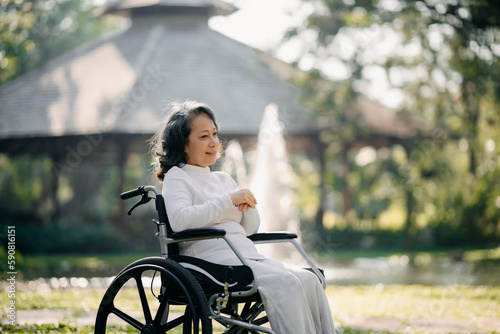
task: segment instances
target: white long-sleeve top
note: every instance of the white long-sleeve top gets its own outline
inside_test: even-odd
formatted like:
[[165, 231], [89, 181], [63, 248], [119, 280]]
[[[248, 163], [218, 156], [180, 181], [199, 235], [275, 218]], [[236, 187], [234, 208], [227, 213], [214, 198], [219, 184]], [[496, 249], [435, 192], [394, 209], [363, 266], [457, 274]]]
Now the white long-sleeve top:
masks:
[[[260, 218], [257, 209], [251, 209], [244, 214], [233, 205], [228, 193], [236, 189], [237, 185], [230, 175], [222, 172], [211, 172], [210, 167], [205, 168], [188, 164], [181, 167], [173, 167], [166, 173], [163, 184], [162, 191], [170, 224], [174, 232], [189, 228], [212, 227], [223, 228], [226, 232], [226, 236], [231, 239], [245, 258], [252, 259], [265, 259], [265, 257], [258, 253], [253, 243], [246, 236], [257, 232], [260, 222]], [[179, 243], [181, 254], [196, 257], [217, 263], [236, 256], [224, 240], [218, 239], [210, 239]]]

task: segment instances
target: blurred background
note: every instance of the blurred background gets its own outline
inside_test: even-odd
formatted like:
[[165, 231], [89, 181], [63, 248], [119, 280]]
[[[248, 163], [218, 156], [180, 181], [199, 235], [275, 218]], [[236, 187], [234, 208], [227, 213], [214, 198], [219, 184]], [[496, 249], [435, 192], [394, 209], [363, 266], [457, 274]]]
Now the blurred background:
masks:
[[113, 275], [131, 259], [158, 252], [153, 206], [138, 208], [131, 217], [125, 213], [135, 203], [120, 201], [119, 193], [146, 184], [162, 185], [154, 178], [148, 140], [161, 125], [168, 101], [193, 99], [208, 103], [216, 112], [227, 151], [214, 168], [230, 173], [243, 186], [251, 187], [259, 196], [263, 230], [296, 230], [306, 249], [331, 270], [330, 282], [341, 284], [413, 283], [434, 284], [499, 284], [500, 235], [500, 4], [496, 1], [406, 0], [182, 1], [0, 0], [0, 217], [2, 246], [0, 267], [6, 267], [7, 226], [16, 226], [16, 251], [20, 277], [29, 281], [40, 277], [105, 277]]
[[[8, 230], [15, 229], [19, 323], [66, 323], [90, 326], [109, 279], [128, 263], [142, 257], [159, 254], [152, 203], [126, 215], [135, 200], [121, 201], [118, 194], [145, 184], [162, 185], [155, 179], [148, 139], [159, 129], [169, 101], [191, 99], [205, 102], [215, 110], [226, 150], [214, 169], [229, 172], [242, 186], [251, 188], [258, 197], [263, 230], [296, 230], [305, 248], [325, 270], [333, 316], [351, 332], [408, 332], [409, 328], [423, 332], [488, 332], [500, 330], [500, 107], [500, 4], [494, 0], [469, 1], [437, 0], [189, 0], [0, 0], [0, 266], [3, 278], [8, 270]], [[76, 331], [63, 325], [50, 327], [22, 327], [18, 332]], [[287, 249], [262, 249], [295, 262]], [[0, 300], [9, 302], [5, 290]]]

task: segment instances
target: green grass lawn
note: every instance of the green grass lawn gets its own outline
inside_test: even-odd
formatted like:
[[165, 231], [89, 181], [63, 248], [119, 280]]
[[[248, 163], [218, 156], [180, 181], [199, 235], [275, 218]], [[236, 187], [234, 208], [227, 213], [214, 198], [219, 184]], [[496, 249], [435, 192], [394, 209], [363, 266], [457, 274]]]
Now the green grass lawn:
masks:
[[[352, 318], [373, 319], [386, 319], [397, 320], [404, 326], [427, 320], [430, 322], [448, 318], [450, 324], [465, 324], [487, 333], [500, 330], [500, 287], [472, 286], [432, 286], [410, 285], [394, 285], [384, 286], [379, 284], [375, 286], [327, 286], [327, 291], [334, 316], [341, 323], [352, 323]], [[497, 324], [491, 327], [491, 323]]]
[[[341, 286], [329, 285], [326, 290], [335, 322], [343, 326], [345, 334], [384, 333], [436, 333], [439, 327], [439, 333], [500, 333], [500, 286], [470, 286], [460, 285], [438, 286], [408, 285], [385, 285], [379, 284], [371, 286], [363, 285]], [[20, 283], [16, 292], [17, 309], [21, 311], [26, 310], [70, 310], [71, 317], [66, 318], [59, 324], [21, 325], [14, 327], [5, 325], [5, 309], [0, 310], [0, 332], [17, 333], [93, 333], [93, 325], [76, 326], [74, 320], [84, 314], [95, 314], [106, 288], [70, 288], [52, 289], [48, 286], [40, 290], [21, 282], [23, 273], [19, 277]], [[116, 273], [128, 264], [150, 254], [121, 254], [117, 255], [98, 255], [92, 256], [68, 255], [46, 256], [25, 256], [22, 261], [21, 271], [25, 273], [36, 273], [43, 277], [78, 277], [84, 274]], [[490, 249], [465, 250], [462, 257], [466, 261], [493, 261], [497, 264], [500, 257], [500, 247]], [[362, 256], [390, 256], [395, 252], [380, 252], [374, 253], [345, 252], [337, 255], [336, 261], [348, 260]], [[446, 251], [420, 252], [419, 255], [431, 257], [448, 256]], [[0, 305], [8, 305], [9, 299], [5, 288], [1, 290], [0, 295]], [[123, 326], [117, 326], [112, 329], [117, 333], [129, 332], [130, 328]], [[124, 303], [129, 299], [131, 306], [136, 298], [134, 294], [126, 295]], [[320, 254], [316, 259], [323, 260], [326, 254]]]
[[[457, 332], [456, 323], [465, 324], [467, 328], [476, 328], [478, 332], [491, 333], [500, 329], [494, 325], [500, 323], [500, 287], [396, 285], [387, 286], [378, 285], [374, 286], [328, 286], [326, 292], [329, 298], [334, 318], [338, 323], [343, 325], [346, 333], [382, 333], [387, 332], [380, 329], [377, 324], [394, 322], [400, 324], [392, 329], [397, 331], [416, 322], [421, 323], [425, 320], [446, 319], [453, 325], [450, 329], [449, 333]], [[69, 289], [45, 290], [39, 291], [26, 289], [18, 291], [18, 310], [55, 309], [67, 309], [72, 310], [74, 318], [83, 312], [95, 312], [104, 293], [104, 289], [85, 289], [71, 288]], [[19, 326], [15, 328], [3, 325], [1, 330], [16, 333], [34, 332], [39, 333], [93, 333], [93, 327], [88, 325], [75, 327], [69, 318], [67, 324], [56, 325], [52, 324]], [[352, 327], [353, 319], [357, 321], [363, 319], [366, 324], [375, 323], [373, 329], [356, 326]], [[1, 291], [0, 296], [0, 301], [4, 306], [8, 301], [7, 292]], [[416, 333], [426, 333], [425, 327], [417, 327]], [[117, 326], [115, 332], [125, 332], [127, 328]], [[134, 297], [132, 293], [129, 298], [132, 305]]]

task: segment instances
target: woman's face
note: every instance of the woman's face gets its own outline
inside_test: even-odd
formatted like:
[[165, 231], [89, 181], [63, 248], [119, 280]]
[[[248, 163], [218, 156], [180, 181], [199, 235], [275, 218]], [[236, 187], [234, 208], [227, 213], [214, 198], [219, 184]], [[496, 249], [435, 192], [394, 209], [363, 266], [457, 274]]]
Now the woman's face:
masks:
[[186, 159], [188, 164], [203, 167], [207, 167], [214, 164], [219, 156], [219, 140], [216, 127], [211, 118], [206, 113], [199, 113], [191, 122], [191, 134], [190, 132], [188, 143], [185, 147]]

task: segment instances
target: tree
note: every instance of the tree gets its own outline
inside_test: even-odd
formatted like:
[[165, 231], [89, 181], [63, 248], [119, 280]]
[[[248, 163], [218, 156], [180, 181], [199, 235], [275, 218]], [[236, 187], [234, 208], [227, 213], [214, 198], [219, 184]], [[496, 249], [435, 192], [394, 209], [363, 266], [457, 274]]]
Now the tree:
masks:
[[104, 33], [116, 28], [120, 25], [116, 18], [104, 17], [96, 17], [95, 8], [89, 1], [73, 0], [53, 0], [49, 1], [33, 0], [4, 0], [0, 9], [0, 84], [4, 83], [13, 78], [44, 64], [49, 60], [81, 44], [97, 37]]
[[[45, 64], [50, 60], [83, 43], [87, 42], [119, 27], [123, 24], [121, 20], [109, 17], [100, 17], [95, 15], [96, 8], [89, 1], [73, 0], [53, 0], [49, 1], [33, 0], [3, 0], [0, 9], [0, 85], [16, 77]], [[57, 192], [57, 182], [55, 178], [53, 162], [49, 159], [23, 156], [19, 157], [0, 155], [0, 169], [2, 173], [0, 184], [6, 185], [8, 189], [14, 189], [12, 193], [5, 194], [4, 204], [0, 208], [0, 212], [4, 217], [25, 216], [32, 220], [41, 220], [49, 223], [58, 211], [58, 204], [55, 197]], [[28, 168], [32, 165], [37, 167]], [[31, 173], [26, 171], [31, 169]]]
[[[304, 101], [337, 124], [340, 131], [326, 139], [328, 143], [336, 142], [345, 147], [351, 137], [361, 137], [365, 130], [355, 126], [356, 117], [346, 118], [345, 110], [358, 94], [369, 94], [371, 81], [376, 77], [378, 85], [387, 84], [386, 95], [398, 97], [399, 104], [392, 104], [403, 114], [419, 116], [426, 120], [430, 128], [429, 132], [404, 143], [404, 158], [387, 165], [395, 185], [406, 199], [406, 222], [403, 227], [409, 237], [425, 225], [444, 231], [450, 228], [461, 233], [458, 239], [469, 238], [479, 243], [486, 236], [500, 237], [498, 213], [499, 201], [498, 196], [500, 189], [495, 177], [498, 172], [498, 144], [500, 137], [498, 108], [500, 68], [500, 3], [493, 0], [468, 1], [432, 0], [419, 1], [401, 0], [324, 0], [304, 2], [315, 9], [304, 24], [291, 31], [288, 39], [306, 40], [303, 57], [296, 62], [301, 66], [307, 58], [312, 65], [307, 77], [297, 82], [303, 87]], [[346, 155], [340, 150], [336, 157]], [[352, 195], [355, 202], [359, 193]], [[317, 38], [311, 43], [311, 34]]]

